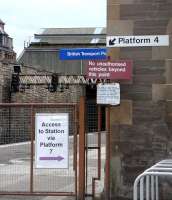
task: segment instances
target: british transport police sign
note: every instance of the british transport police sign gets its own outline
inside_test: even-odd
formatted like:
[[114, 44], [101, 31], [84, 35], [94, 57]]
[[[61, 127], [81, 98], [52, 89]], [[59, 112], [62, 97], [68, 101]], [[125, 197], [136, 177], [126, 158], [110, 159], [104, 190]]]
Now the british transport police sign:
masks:
[[107, 36], [106, 41], [106, 46], [109, 47], [135, 47], [157, 46], [169, 46], [169, 35], [144, 35], [142, 36]]
[[57, 168], [64, 169], [68, 168], [69, 153], [68, 146], [69, 134], [69, 130], [68, 113], [37, 113], [35, 119], [35, 135], [36, 139], [35, 150], [35, 162], [36, 168]]
[[95, 60], [102, 60], [107, 58], [107, 52], [106, 48], [72, 48], [70, 49], [60, 49], [59, 56], [60, 60], [92, 60], [90, 59]]

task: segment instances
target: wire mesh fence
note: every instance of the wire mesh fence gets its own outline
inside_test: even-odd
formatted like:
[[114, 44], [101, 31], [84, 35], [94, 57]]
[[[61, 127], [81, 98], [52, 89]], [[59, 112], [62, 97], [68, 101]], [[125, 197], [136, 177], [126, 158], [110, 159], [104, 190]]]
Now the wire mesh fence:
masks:
[[[15, 104], [1, 104], [0, 107], [0, 172], [0, 194], [15, 194], [24, 193], [26, 194], [43, 193], [46, 195], [54, 194], [59, 195], [63, 194], [70, 195], [75, 195], [77, 186], [77, 167], [75, 167], [77, 164], [77, 155], [76, 157], [77, 146], [74, 145], [77, 138], [77, 118], [76, 112], [77, 106], [74, 104]], [[35, 161], [35, 130], [34, 132], [35, 124], [35, 113], [68, 113], [69, 117], [69, 164], [67, 169], [42, 169], [36, 168]]]
[[98, 107], [94, 101], [88, 101], [86, 102], [87, 114], [86, 118], [87, 124], [86, 145], [86, 194], [89, 195], [96, 196], [96, 194], [100, 194], [103, 192], [104, 184], [104, 175], [105, 155], [105, 146], [106, 142], [105, 135], [105, 130], [103, 133], [105, 122], [104, 112], [104, 108], [101, 106]]

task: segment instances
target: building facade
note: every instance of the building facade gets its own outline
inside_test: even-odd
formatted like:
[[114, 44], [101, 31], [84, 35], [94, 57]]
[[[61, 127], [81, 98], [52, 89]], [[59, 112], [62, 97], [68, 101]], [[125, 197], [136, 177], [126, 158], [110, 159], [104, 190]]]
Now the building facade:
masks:
[[8, 35], [5, 31], [5, 24], [0, 18], [0, 77], [0, 102], [9, 102], [10, 100], [10, 87], [12, 68], [13, 70], [13, 65], [16, 61], [16, 55], [14, 51], [13, 50], [13, 42], [12, 38], [8, 36]]
[[[109, 48], [109, 55], [113, 61], [118, 59], [129, 60], [133, 60], [133, 75], [131, 83], [121, 83], [121, 103], [120, 108], [111, 108], [111, 132], [112, 136], [111, 163], [111, 198], [120, 199], [132, 199], [132, 189], [134, 181], [137, 175], [144, 171], [148, 167], [160, 160], [166, 158], [171, 155], [172, 146], [171, 145], [172, 134], [171, 123], [171, 93], [172, 73], [171, 74], [172, 65], [172, 4], [171, 0], [107, 0], [107, 36], [123, 36], [146, 35], [169, 35], [170, 39], [170, 45], [161, 47], [135, 47], [113, 48]], [[170, 199], [170, 197], [164, 196], [168, 193], [167, 191], [161, 192], [161, 199]], [[129, 107], [127, 112], [125, 107]]]
[[[45, 29], [42, 29], [40, 34], [35, 34], [33, 38], [28, 45], [27, 41], [23, 52], [18, 59], [18, 64], [26, 67], [22, 67], [22, 73], [28, 74], [35, 73], [47, 73], [63, 75], [85, 75], [86, 73], [87, 61], [81, 60], [60, 60], [59, 55], [59, 50], [66, 48], [68, 49], [73, 48], [73, 49], [80, 48], [100, 48], [105, 46], [105, 42], [106, 30], [105, 28], [49, 28]], [[85, 95], [89, 101], [88, 106], [88, 115], [90, 131], [96, 131], [97, 123], [95, 123], [96, 113], [96, 88], [94, 87], [83, 85], [70, 85], [66, 90], [66, 86], [62, 87], [64, 88], [63, 92], [59, 92], [58, 90], [54, 93], [49, 92], [46, 86], [40, 86], [38, 85], [25, 90], [25, 92], [21, 93], [12, 93], [12, 102], [67, 102], [78, 102], [80, 96]], [[35, 72], [32, 72], [34, 68]]]
[[82, 65], [81, 60], [63, 61], [59, 59], [59, 53], [60, 49], [65, 48], [89, 48], [100, 47], [105, 46], [105, 28], [47, 28], [45, 29], [41, 29], [41, 33], [35, 34], [33, 39], [29, 43], [25, 42], [27, 46], [24, 49], [23, 53], [19, 56], [18, 61], [19, 64], [22, 63], [26, 66], [34, 67], [36, 69], [40, 70], [44, 70], [55, 73], [59, 73], [68, 75], [72, 74], [73, 75], [79, 75], [84, 73], [84, 68], [82, 72]]
[[[0, 18], [0, 103], [7, 103], [11, 102], [11, 79], [13, 70], [13, 66], [16, 62], [16, 54], [13, 50], [13, 42], [12, 38], [8, 36], [8, 35], [5, 31], [5, 24]], [[5, 137], [9, 137], [9, 128], [7, 124], [8, 124], [9, 118], [9, 111], [1, 109], [0, 119], [1, 123], [0, 128], [0, 143], [5, 143]], [[5, 125], [4, 123], [5, 121]]]

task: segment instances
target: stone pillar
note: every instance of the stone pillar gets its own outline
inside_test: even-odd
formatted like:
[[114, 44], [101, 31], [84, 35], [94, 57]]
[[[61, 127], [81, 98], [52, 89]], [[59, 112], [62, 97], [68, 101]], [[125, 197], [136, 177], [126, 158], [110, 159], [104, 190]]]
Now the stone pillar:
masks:
[[[111, 60], [120, 59], [129, 59], [133, 60], [133, 75], [131, 83], [121, 83], [121, 99], [130, 101], [130, 109], [127, 111], [122, 103], [120, 109], [124, 109], [124, 114], [119, 118], [118, 114], [112, 110], [111, 117], [112, 117], [111, 126], [112, 141], [111, 158], [111, 198], [120, 199], [132, 199], [132, 189], [134, 181], [137, 175], [151, 165], [160, 160], [168, 157], [170, 146], [171, 130], [167, 122], [166, 112], [167, 104], [166, 106], [167, 99], [171, 98], [170, 92], [172, 88], [167, 84], [171, 84], [171, 68], [172, 50], [171, 39], [172, 5], [171, 0], [107, 0], [107, 36], [130, 35], [163, 35], [170, 34], [170, 47], [143, 47], [121, 48], [109, 48], [109, 54]], [[128, 115], [130, 111], [133, 115]], [[170, 104], [168, 99], [168, 107]], [[125, 116], [129, 116], [129, 120]]]

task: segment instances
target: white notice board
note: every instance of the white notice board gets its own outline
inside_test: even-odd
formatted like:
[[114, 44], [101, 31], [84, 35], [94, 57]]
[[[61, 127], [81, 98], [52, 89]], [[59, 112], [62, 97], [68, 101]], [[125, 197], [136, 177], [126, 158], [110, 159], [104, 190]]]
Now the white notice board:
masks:
[[35, 162], [36, 168], [59, 168], [64, 169], [68, 168], [69, 156], [69, 146], [68, 142], [69, 138], [69, 118], [68, 113], [37, 113], [35, 117]]
[[119, 83], [115, 83], [103, 84], [101, 83], [97, 85], [97, 104], [105, 104], [116, 105], [120, 104], [120, 87]]
[[136, 35], [134, 36], [108, 36], [106, 37], [106, 41], [107, 47], [136, 47], [153, 46], [169, 46], [169, 35]]

